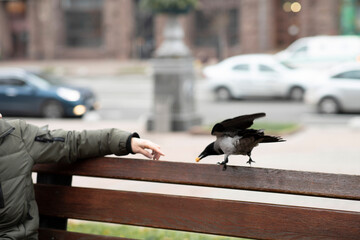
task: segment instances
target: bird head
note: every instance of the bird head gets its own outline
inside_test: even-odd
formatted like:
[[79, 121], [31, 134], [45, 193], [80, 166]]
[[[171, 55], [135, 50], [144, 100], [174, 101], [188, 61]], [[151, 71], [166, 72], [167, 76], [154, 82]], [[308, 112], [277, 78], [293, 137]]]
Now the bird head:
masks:
[[196, 162], [198, 162], [202, 159], [210, 155], [217, 155], [224, 154], [220, 152], [222, 151], [216, 151], [215, 146], [215, 142], [211, 142], [213, 143], [210, 143], [196, 159]]

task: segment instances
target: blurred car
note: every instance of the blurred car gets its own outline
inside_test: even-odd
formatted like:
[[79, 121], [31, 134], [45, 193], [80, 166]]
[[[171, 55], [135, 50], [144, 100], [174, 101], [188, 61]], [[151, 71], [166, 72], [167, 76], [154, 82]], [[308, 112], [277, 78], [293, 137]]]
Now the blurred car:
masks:
[[351, 61], [355, 62], [360, 55], [360, 36], [314, 36], [312, 37], [307, 37], [298, 39], [287, 48], [275, 55], [278, 60], [292, 67], [303, 68], [321, 68], [325, 69], [336, 65], [337, 64]]
[[293, 69], [277, 61], [272, 54], [249, 54], [230, 57], [215, 65], [209, 66], [204, 68], [203, 73], [208, 80], [210, 90], [214, 92], [217, 100], [228, 100], [234, 98], [261, 97], [277, 97], [286, 98], [297, 101], [301, 101], [309, 83], [316, 78], [314, 71], [297, 69]]
[[338, 66], [330, 70], [326, 76], [311, 87], [309, 89], [305, 97], [305, 102], [310, 105], [320, 113], [333, 114], [343, 112], [360, 112], [360, 63], [347, 63]]
[[94, 93], [88, 88], [72, 86], [57, 82], [38, 73], [16, 68], [0, 68], [0, 113], [8, 115], [23, 116], [40, 116], [48, 118], [75, 117], [82, 117], [86, 112], [95, 108], [96, 106], [96, 98]]

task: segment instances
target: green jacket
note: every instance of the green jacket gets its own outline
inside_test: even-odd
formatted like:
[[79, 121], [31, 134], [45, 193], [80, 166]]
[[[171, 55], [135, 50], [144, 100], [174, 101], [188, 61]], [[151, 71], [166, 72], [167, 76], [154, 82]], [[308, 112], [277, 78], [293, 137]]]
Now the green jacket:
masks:
[[80, 132], [74, 131], [56, 130], [50, 131], [45, 127], [40, 128], [26, 123], [25, 121], [19, 120], [7, 121], [0, 118], [0, 239], [37, 239], [37, 231], [39, 224], [38, 209], [35, 200], [31, 172], [33, 165], [37, 163], [62, 162], [71, 163], [79, 159], [102, 156], [109, 154], [124, 155], [131, 153], [131, 137], [139, 137], [136, 133], [132, 134], [127, 132], [116, 129], [110, 129], [87, 131], [85, 130]]

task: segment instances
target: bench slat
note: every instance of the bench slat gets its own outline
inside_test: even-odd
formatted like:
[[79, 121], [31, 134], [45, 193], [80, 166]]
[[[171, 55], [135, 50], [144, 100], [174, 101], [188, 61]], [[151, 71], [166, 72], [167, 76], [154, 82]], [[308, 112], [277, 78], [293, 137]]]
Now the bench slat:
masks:
[[73, 232], [69, 232], [64, 230], [60, 230], [50, 229], [40, 228], [39, 231], [39, 239], [42, 240], [56, 239], [57, 240], [77, 240], [81, 239], [92, 240], [130, 240], [132, 239], [124, 238], [107, 236], [103, 236], [90, 234], [77, 233]]
[[265, 239], [296, 239], [300, 238], [325, 239], [339, 238], [344, 239], [358, 239], [360, 235], [360, 213], [309, 208], [266, 204], [235, 201], [177, 196], [157, 194], [120, 191], [62, 186], [36, 184], [35, 188], [40, 214], [78, 219], [136, 225], [159, 228], [171, 229], [231, 236]]
[[35, 165], [33, 171], [69, 175], [89, 176], [146, 181], [169, 183], [193, 185], [258, 191], [304, 195], [360, 200], [360, 176], [296, 171], [249, 167], [229, 166], [226, 171], [222, 171], [222, 166], [218, 166], [214, 164], [200, 164], [158, 161], [152, 161], [135, 159], [103, 157], [89, 160], [79, 161], [73, 165], [57, 164], [43, 164]]

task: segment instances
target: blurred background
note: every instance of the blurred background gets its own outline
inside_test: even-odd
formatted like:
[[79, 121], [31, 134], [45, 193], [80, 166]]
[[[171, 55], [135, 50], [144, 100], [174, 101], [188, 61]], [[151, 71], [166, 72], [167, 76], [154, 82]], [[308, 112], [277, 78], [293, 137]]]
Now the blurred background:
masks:
[[[177, 15], [184, 33], [184, 43], [191, 50], [195, 75], [196, 110], [205, 122], [210, 124], [226, 117], [262, 110], [267, 111], [270, 118], [277, 121], [303, 121], [307, 122], [330, 121], [343, 123], [356, 115], [330, 115], [325, 118], [313, 113], [320, 112], [324, 113], [355, 112], [360, 111], [359, 98], [359, 68], [356, 64], [331, 71], [334, 65], [338, 66], [345, 62], [356, 62], [360, 57], [360, 41], [357, 35], [360, 31], [360, 2], [353, 0], [298, 0], [224, 0], [199, 0], [192, 11]], [[8, 83], [4, 79], [0, 86], [1, 111], [10, 115], [29, 115], [50, 117], [83, 116], [90, 110], [99, 109], [92, 117], [104, 119], [133, 119], [146, 118], [153, 105], [153, 72], [151, 60], [164, 39], [163, 33], [168, 18], [167, 14], [155, 12], [143, 7], [140, 0], [52, 0], [1, 0], [0, 5], [0, 66], [24, 68], [54, 84], [54, 79], [63, 81], [72, 91], [62, 91], [62, 95], [73, 100], [79, 98], [86, 100], [76, 103], [87, 107], [76, 109], [76, 114], [72, 113], [75, 105], [58, 98], [59, 89], [46, 96], [47, 100], [52, 99], [51, 104], [45, 104], [43, 100], [35, 101], [34, 96], [30, 96], [35, 103], [33, 108], [20, 103], [26, 101], [28, 95], [37, 95], [30, 89], [24, 89], [23, 82]], [[324, 93], [313, 93], [304, 104], [305, 90], [319, 88], [330, 84], [331, 88]], [[347, 71], [353, 72], [341, 83], [322, 83]], [[213, 65], [235, 55], [246, 55], [241, 59], [234, 59], [216, 69]], [[344, 94], [337, 91], [346, 86], [354, 91], [351, 99], [342, 99]], [[9, 73], [3, 69], [1, 75], [19, 75], [28, 73]], [[223, 101], [247, 98], [246, 101]], [[244, 54], [264, 54], [253, 57]], [[23, 97], [18, 96], [22, 91]]]
[[[139, 132], [142, 137], [150, 139], [161, 145], [166, 155], [165, 160], [193, 162], [202, 149], [214, 139], [210, 134], [211, 127], [218, 121], [244, 114], [266, 111], [267, 117], [260, 120], [256, 127], [284, 137], [288, 142], [257, 147], [253, 152], [254, 167], [263, 167], [341, 173], [360, 175], [360, 0], [222, 0], [176, 1], [194, 4], [191, 8], [178, 12], [157, 11], [144, 7], [141, 0], [0, 0], [0, 111], [5, 118], [21, 117], [34, 124], [41, 125], [50, 124], [50, 128], [81, 129], [94, 129], [106, 127], [115, 127]], [[181, 130], [149, 131], [148, 118], [152, 115], [163, 124], [179, 115], [194, 119]], [[157, 52], [167, 39], [173, 40], [174, 35], [164, 34], [165, 29], [180, 29], [175, 38], [183, 43], [186, 54], [164, 56]], [[161, 66], [169, 59], [179, 59], [191, 66], [176, 71], [176, 65], [171, 66], [173, 72], [161, 72]], [[326, 207], [360, 211], [359, 203], [334, 203], [330, 202]], [[321, 207], [324, 201], [296, 199], [302, 204]], [[245, 165], [246, 158], [234, 156], [230, 158], [230, 165]], [[159, 105], [157, 95], [177, 96], [166, 104]], [[239, 196], [237, 192], [228, 194], [228, 198], [257, 199], [248, 193]], [[168, 79], [180, 79], [181, 84], [164, 88]], [[202, 191], [212, 197], [226, 196], [218, 191]], [[179, 26], [168, 26], [169, 19], [175, 14]], [[220, 160], [215, 157], [209, 157], [202, 162], [214, 164]], [[184, 190], [194, 193], [200, 191]], [[143, 185], [137, 185], [143, 191]]]
[[[216, 122], [243, 114], [266, 111], [267, 117], [259, 121], [275, 124], [257, 127], [266, 129], [277, 128], [293, 137], [305, 134], [313, 128], [341, 129], [358, 135], [360, 104], [360, 0], [223, 0], [184, 0], [180, 1], [164, 0], [151, 1], [141, 0], [1, 0], [0, 5], [0, 112], [7, 117], [27, 117], [39, 124], [61, 118], [59, 126], [70, 121], [72, 126], [103, 122], [121, 123], [126, 128], [125, 123], [132, 123], [129, 127], [142, 130], [147, 134], [154, 133], [148, 123], [151, 116], [162, 125], [170, 126], [157, 132], [178, 132], [203, 135], [208, 135], [211, 128]], [[180, 129], [173, 129], [166, 121], [176, 118], [191, 119]], [[357, 171], [360, 167], [358, 151], [348, 158], [356, 161]], [[335, 156], [345, 156], [353, 150], [337, 150]], [[157, 9], [158, 5], [151, 6], [150, 2], [159, 2], [170, 9]], [[357, 139], [347, 136], [348, 146], [359, 143]], [[175, 152], [167, 156], [169, 160], [178, 160], [179, 156]], [[185, 10], [176, 5], [168, 7], [171, 2], [185, 4]], [[168, 25], [173, 15], [179, 24]], [[188, 150], [191, 161], [196, 154]], [[336, 146], [340, 136], [331, 142]], [[328, 143], [323, 143], [324, 148], [329, 147]]]
[[[212, 0], [158, 0], [154, 1], [140, 0], [1, 0], [0, 5], [0, 112], [7, 117], [21, 117], [37, 124], [53, 122], [54, 127], [86, 127], [117, 126], [143, 132], [161, 143], [169, 144], [168, 160], [192, 161], [203, 144], [184, 146], [188, 155], [181, 157], [165, 138], [156, 134], [168, 134], [167, 138], [180, 139], [179, 134], [190, 139], [208, 136], [212, 126], [218, 121], [244, 114], [266, 111], [267, 115], [256, 127], [266, 129], [280, 135], [286, 134], [297, 139], [285, 144], [275, 153], [282, 155], [285, 162], [264, 161], [261, 166], [295, 168], [297, 160], [289, 161], [288, 158], [302, 158], [298, 153], [283, 155], [287, 146], [308, 143], [307, 139], [296, 142], [302, 134], [315, 134], [319, 139], [312, 138], [311, 142], [317, 142], [324, 149], [312, 150], [309, 154], [316, 154], [326, 162], [330, 161], [322, 153], [330, 147], [335, 153], [325, 155], [337, 162], [337, 158], [347, 156], [349, 163], [340, 166], [348, 171], [360, 173], [359, 150], [350, 147], [358, 146], [360, 100], [360, 1], [352, 0], [226, 0], [222, 1]], [[151, 116], [162, 126], [169, 127], [159, 129], [148, 127]], [[331, 138], [325, 134], [340, 129], [349, 135], [340, 136], [340, 132], [335, 132], [331, 142], [322, 142]], [[182, 128], [171, 128], [176, 118], [185, 119]], [[339, 167], [335, 164], [327, 171], [339, 171]], [[307, 169], [314, 165], [302, 163], [300, 168]], [[171, 25], [172, 16], [176, 18], [177, 24]], [[316, 170], [324, 171], [323, 166], [319, 165]], [[265, 154], [267, 158], [282, 159]], [[337, 148], [340, 142], [346, 149]], [[308, 150], [298, 147], [300, 153]]]
[[[1, 53], [1, 60], [17, 59], [46, 60], [54, 59], [107, 58], [126, 60], [147, 59], [152, 58], [152, 53], [162, 40], [162, 29], [166, 20], [163, 15], [156, 15], [140, 7], [140, 0], [122, 0], [118, 1], [104, 0], [56, 0], [52, 1], [38, 0], [2, 0], [0, 5]], [[316, 1], [304, 0], [298, 1], [288, 0], [227, 0], [223, 1], [211, 0], [200, 0], [194, 10], [180, 17], [186, 33], [185, 41], [192, 51], [195, 58], [204, 63], [214, 60], [219, 60], [239, 54], [265, 52], [274, 53], [286, 47], [299, 38], [318, 35], [343, 35], [356, 34], [360, 33], [359, 8], [359, 2], [355, 0], [320, 0]]]

